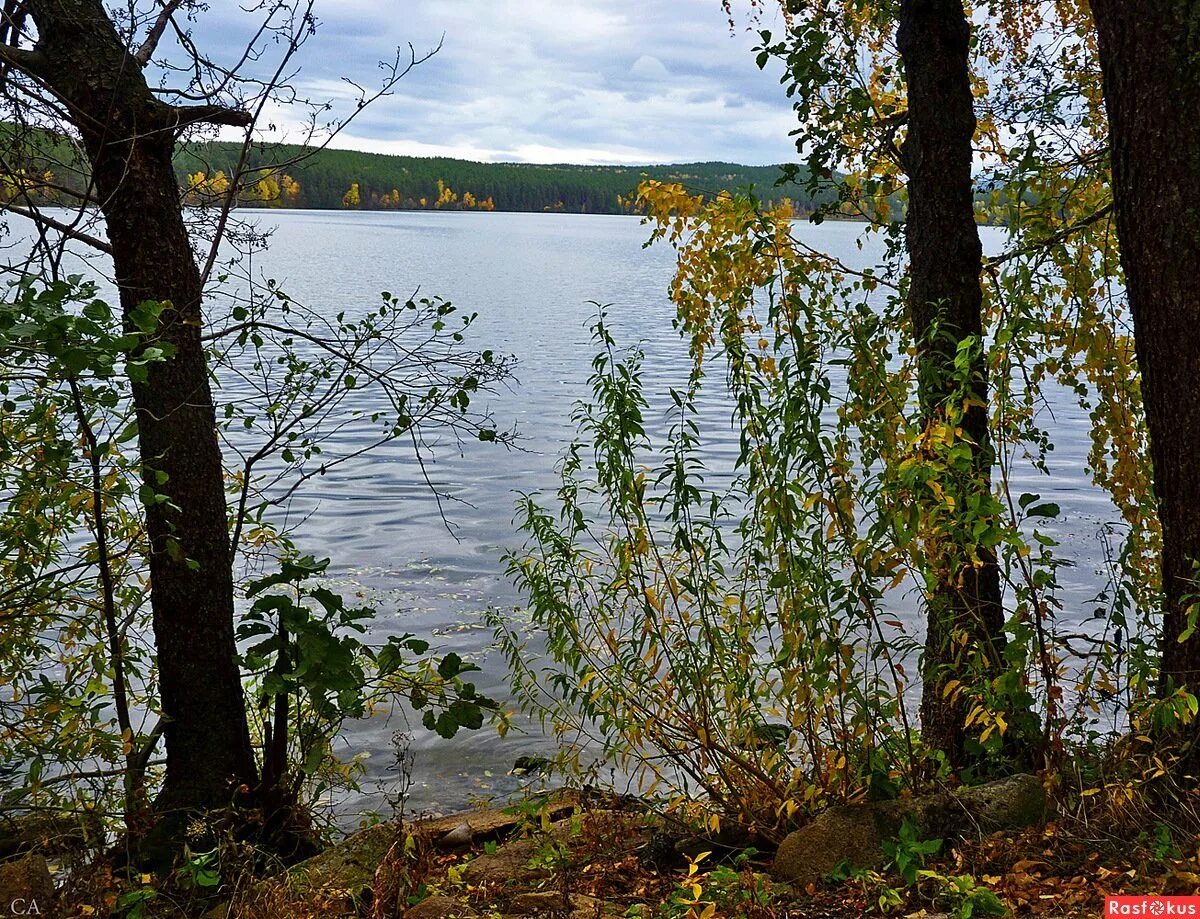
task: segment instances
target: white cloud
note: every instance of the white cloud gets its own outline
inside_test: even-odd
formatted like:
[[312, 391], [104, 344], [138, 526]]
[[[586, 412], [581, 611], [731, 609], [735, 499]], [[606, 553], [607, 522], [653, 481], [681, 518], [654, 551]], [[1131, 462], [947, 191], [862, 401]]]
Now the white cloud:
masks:
[[656, 57], [644, 54], [636, 60], [630, 69], [631, 74], [653, 80], [663, 80], [669, 78], [670, 74], [665, 65]]

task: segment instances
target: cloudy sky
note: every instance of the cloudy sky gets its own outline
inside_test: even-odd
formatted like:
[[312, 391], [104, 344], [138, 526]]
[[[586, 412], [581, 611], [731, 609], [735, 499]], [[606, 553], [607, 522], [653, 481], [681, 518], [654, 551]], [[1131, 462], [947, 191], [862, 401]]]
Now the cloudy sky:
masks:
[[[791, 109], [775, 72], [757, 70], [752, 49], [757, 36], [742, 22], [732, 34], [719, 0], [317, 0], [321, 29], [304, 49], [299, 84], [313, 97], [345, 98], [343, 75], [367, 86], [379, 78], [375, 63], [411, 41], [419, 53], [442, 42], [442, 51], [410, 74], [392, 95], [365, 111], [335, 146], [382, 152], [530, 162], [645, 163], [724, 160], [750, 164], [777, 163], [793, 158]], [[210, 40], [231, 42], [236, 30], [215, 31]], [[274, 112], [277, 123], [288, 122], [287, 112]]]

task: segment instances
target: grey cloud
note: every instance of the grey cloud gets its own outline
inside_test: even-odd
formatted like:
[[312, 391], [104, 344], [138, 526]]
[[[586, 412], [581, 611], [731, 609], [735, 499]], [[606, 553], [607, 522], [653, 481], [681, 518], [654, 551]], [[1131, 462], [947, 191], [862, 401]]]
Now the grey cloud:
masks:
[[[341, 90], [340, 76], [368, 86], [379, 78], [375, 63], [411, 41], [419, 52], [445, 40], [438, 54], [411, 73], [390, 96], [363, 113], [338, 144], [390, 152], [438, 153], [484, 159], [603, 162], [652, 162], [723, 159], [753, 163], [778, 162], [793, 157], [790, 105], [774, 73], [758, 71], [752, 51], [754, 36], [743, 31], [731, 35], [719, 0], [400, 0], [317, 0], [322, 27], [302, 53], [301, 88], [313, 98], [335, 98]], [[231, 36], [245, 33], [234, 0], [213, 0], [212, 11], [196, 25], [197, 39], [211, 49], [236, 53]], [[275, 122], [287, 121], [287, 111], [272, 112]]]

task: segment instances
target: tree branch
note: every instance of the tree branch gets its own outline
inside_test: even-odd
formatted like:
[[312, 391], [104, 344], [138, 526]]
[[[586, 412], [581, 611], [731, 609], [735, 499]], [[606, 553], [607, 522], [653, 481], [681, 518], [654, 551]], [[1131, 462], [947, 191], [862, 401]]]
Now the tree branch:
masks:
[[183, 0], [167, 0], [143, 43], [134, 54], [134, 59], [144, 66], [148, 63], [160, 40], [171, 17], [181, 4]]
[[1077, 232], [1097, 222], [1105, 219], [1111, 215], [1114, 209], [1111, 201], [1088, 216], [1071, 225], [1067, 226], [1045, 238], [1007, 252], [984, 261], [984, 267], [990, 269], [1005, 263], [1013, 259], [1034, 253], [1065, 241]]
[[250, 112], [216, 104], [204, 104], [192, 106], [172, 106], [176, 119], [175, 129], [182, 129], [192, 125], [201, 123], [239, 127], [247, 127], [252, 123], [253, 117]]
[[10, 203], [6, 203], [0, 210], [15, 213], [25, 217], [37, 223], [51, 228], [70, 238], [83, 242], [103, 253], [111, 255], [113, 251], [108, 243], [69, 224], [47, 216], [38, 210]]
[[0, 65], [3, 69], [12, 68], [33, 76], [42, 77], [47, 63], [43, 55], [37, 51], [19, 48], [8, 44], [0, 44]]

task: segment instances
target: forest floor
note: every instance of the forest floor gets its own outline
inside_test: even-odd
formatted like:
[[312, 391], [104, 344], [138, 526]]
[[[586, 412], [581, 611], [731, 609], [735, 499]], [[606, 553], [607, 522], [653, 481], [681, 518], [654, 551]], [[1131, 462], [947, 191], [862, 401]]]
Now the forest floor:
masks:
[[1097, 917], [1105, 915], [1105, 895], [1200, 894], [1200, 871], [1193, 839], [1188, 854], [1159, 834], [1135, 840], [1065, 829], [1055, 822], [1019, 834], [999, 834], [915, 856], [906, 873], [894, 863], [799, 888], [772, 880], [770, 854], [750, 848], [700, 851], [704, 843], [664, 831], [662, 821], [628, 802], [561, 799], [554, 804], [482, 811], [405, 825], [384, 824], [365, 831], [272, 882], [259, 884], [207, 913], [206, 917], [371, 917], [375, 919], [513, 919], [538, 916], [557, 919], [722, 919], [839, 919], [871, 915], [973, 919], [979, 916]]

